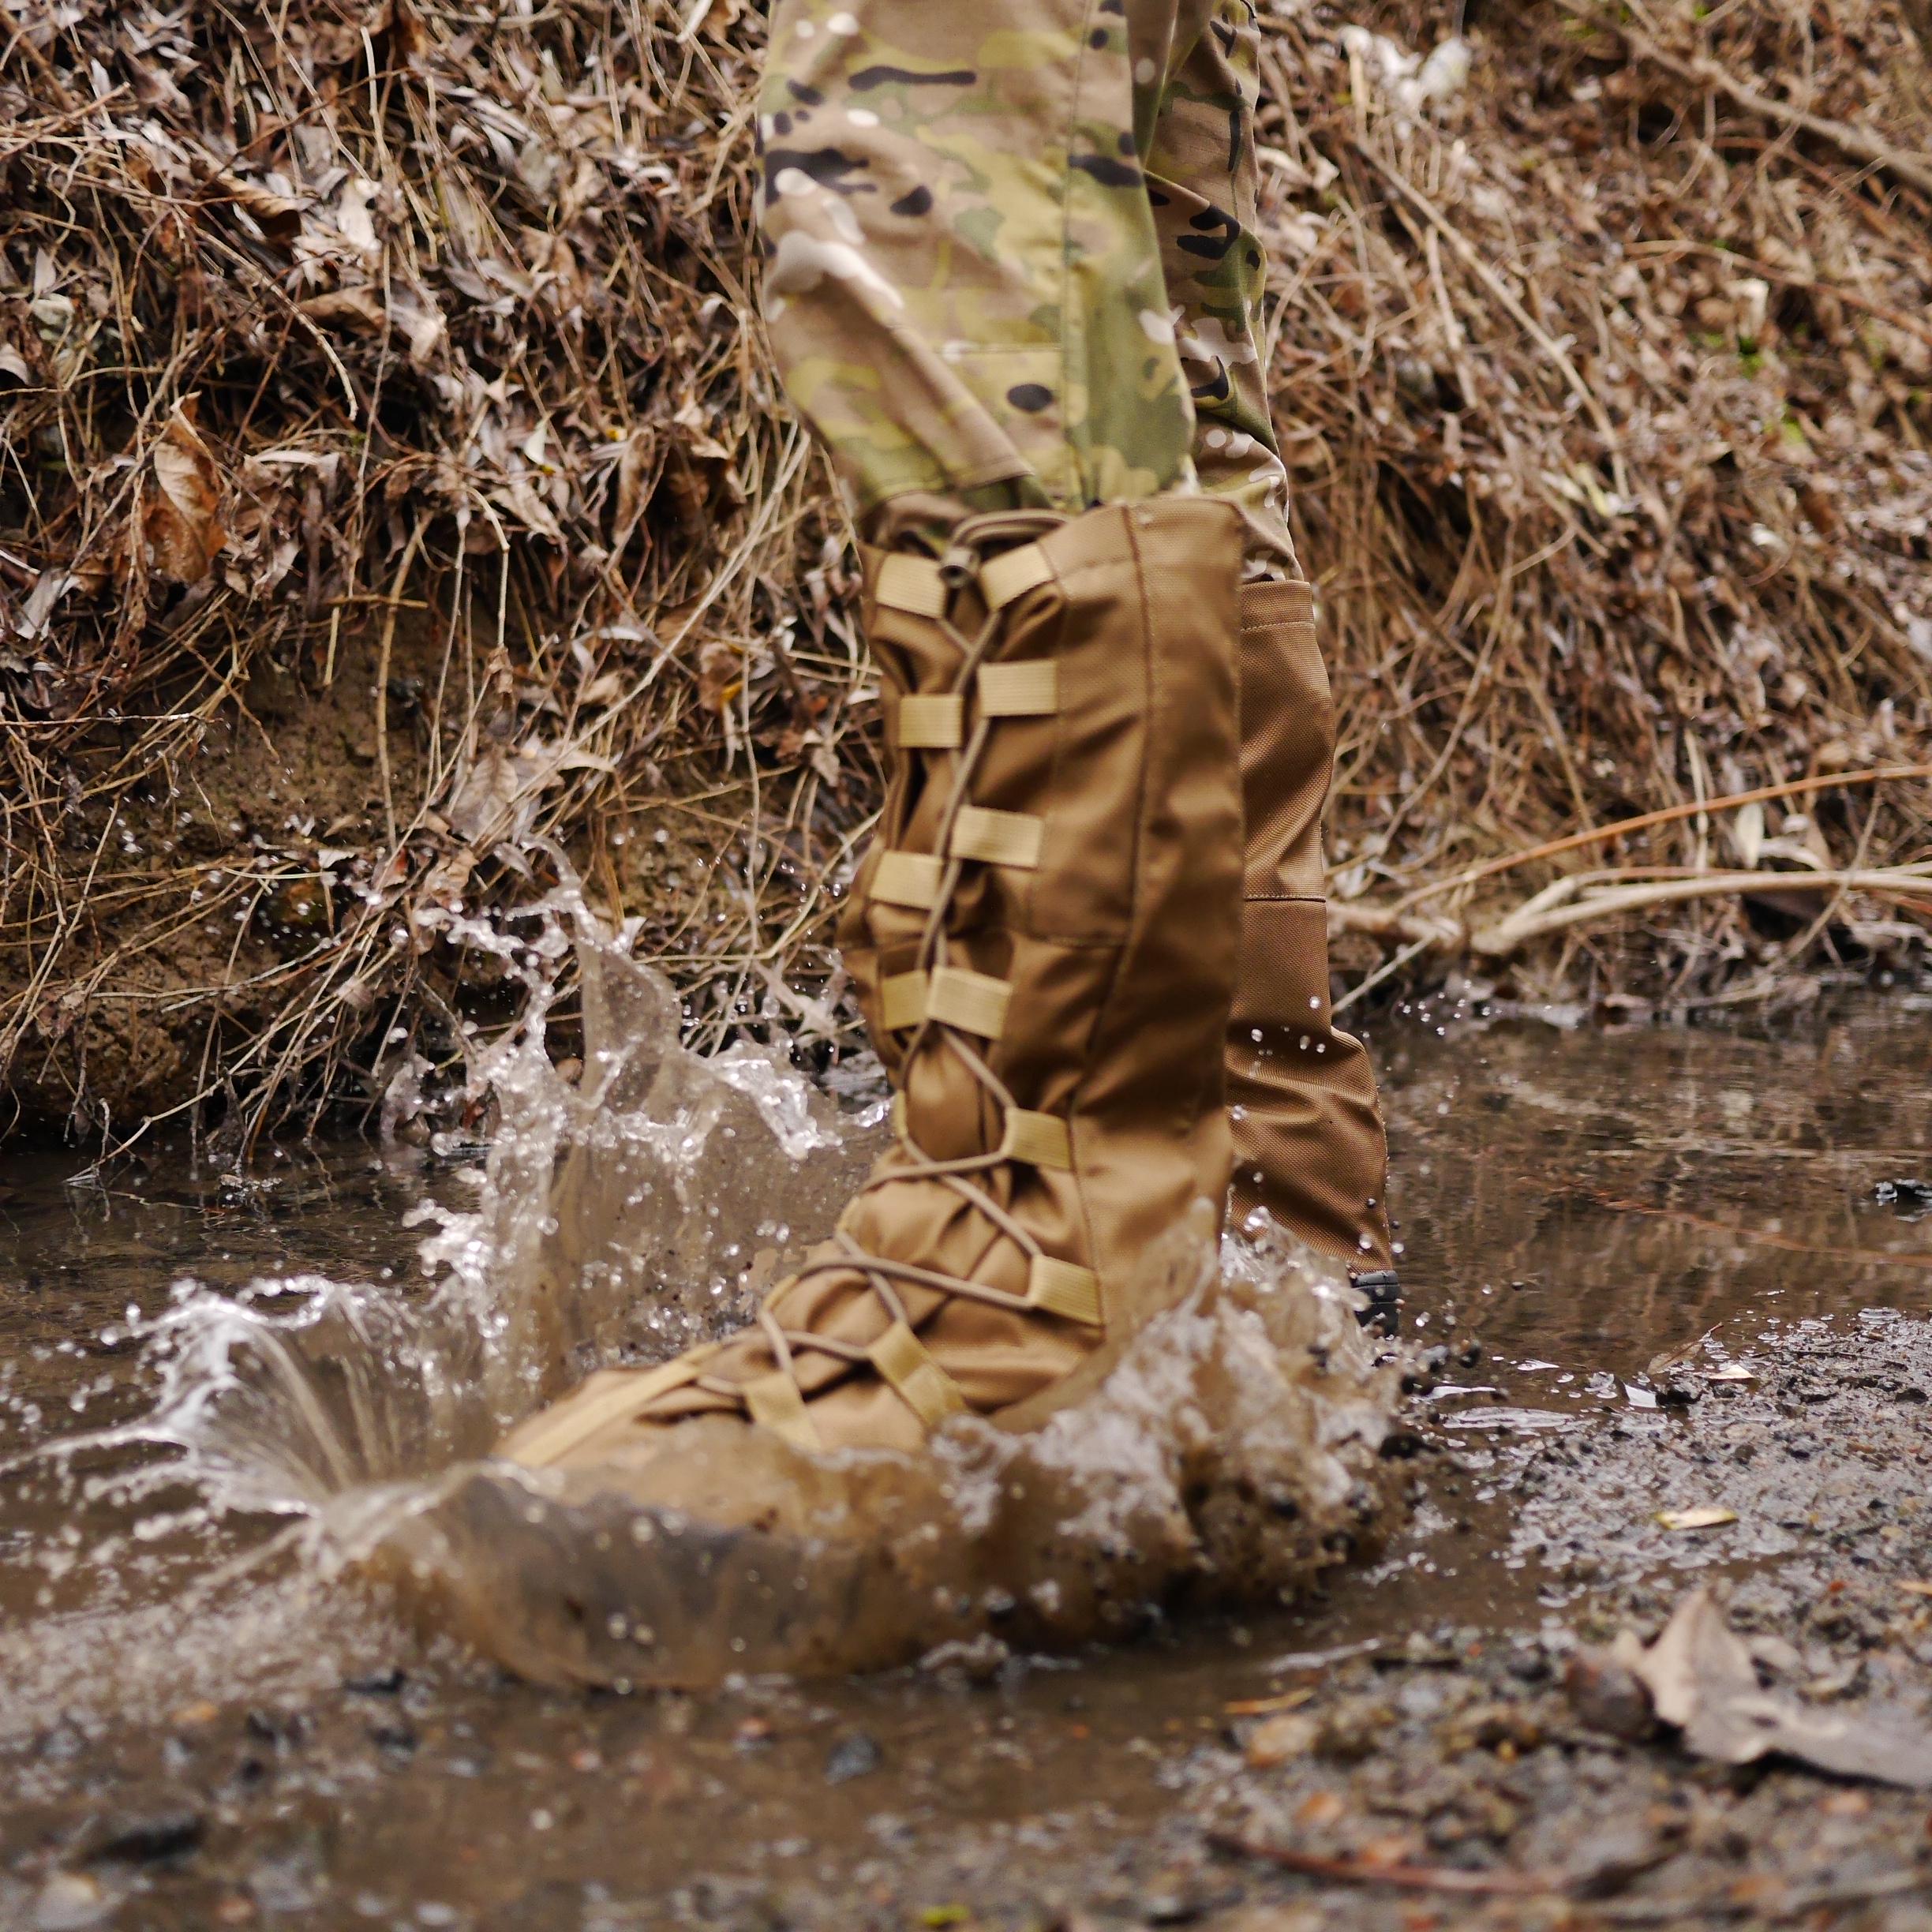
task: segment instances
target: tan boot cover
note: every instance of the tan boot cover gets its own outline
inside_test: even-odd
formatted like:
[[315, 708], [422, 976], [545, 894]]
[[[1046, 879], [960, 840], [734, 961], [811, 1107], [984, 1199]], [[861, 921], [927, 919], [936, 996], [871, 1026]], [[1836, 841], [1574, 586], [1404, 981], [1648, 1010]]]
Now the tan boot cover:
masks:
[[1366, 1271], [1390, 1268], [1393, 1257], [1386, 1205], [1387, 1147], [1373, 1076], [1361, 1042], [1331, 1024], [1321, 824], [1332, 778], [1335, 744], [1331, 689], [1316, 642], [1312, 593], [1305, 583], [1278, 582], [1249, 586], [1241, 593], [1241, 767], [1248, 841], [1242, 943], [1227, 1046], [1227, 1090], [1235, 1151], [1234, 1211], [1237, 1226], [1258, 1208], [1309, 1244]]
[[1124, 1372], [1028, 1432], [967, 1421], [917, 1454], [857, 1448], [815, 1455], [724, 1413], [639, 1430], [601, 1464], [530, 1472], [474, 1464], [453, 1470], [432, 1505], [388, 1522], [369, 1563], [432, 1632], [457, 1635], [522, 1676], [549, 1683], [707, 1687], [739, 1672], [806, 1674], [887, 1668], [925, 1656], [984, 1669], [1010, 1652], [1054, 1649], [1131, 1633], [1184, 1606], [1267, 1605], [1363, 1547], [1406, 1478], [1382, 1447], [1394, 1415], [1394, 1380], [1331, 1294], [1308, 1291], [1327, 1273], [1287, 1265], [1241, 1282], [1221, 1274], [1219, 1204], [1201, 1200], [1150, 1250], [1136, 1277], [1155, 1315], [1125, 1350]]
[[1234, 657], [1241, 526], [1233, 510], [1212, 500], [1169, 498], [1095, 511], [1065, 522], [976, 519], [942, 564], [901, 552], [867, 556], [868, 621], [897, 769], [841, 935], [894, 1085], [900, 1144], [884, 1158], [824, 1244], [739, 1336], [649, 1371], [608, 1370], [512, 1434], [502, 1453], [534, 1466], [613, 1467], [665, 1441], [664, 1424], [704, 1413], [749, 1419], [803, 1447], [915, 1446], [949, 1414], [1028, 1415], [1017, 1406], [1086, 1382], [1133, 1326], [1124, 1301], [1145, 1247], [1200, 1197], [1222, 1198], [1231, 1163], [1221, 1065], [1239, 932], [1241, 823]]

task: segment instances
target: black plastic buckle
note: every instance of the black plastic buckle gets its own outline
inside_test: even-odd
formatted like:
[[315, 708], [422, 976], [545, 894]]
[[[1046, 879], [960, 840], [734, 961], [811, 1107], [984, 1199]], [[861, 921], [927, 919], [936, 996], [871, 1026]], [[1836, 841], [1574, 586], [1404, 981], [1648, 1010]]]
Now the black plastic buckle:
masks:
[[1352, 1274], [1351, 1284], [1367, 1298], [1368, 1305], [1358, 1312], [1357, 1320], [1365, 1328], [1391, 1338], [1400, 1333], [1402, 1299], [1398, 1276], [1394, 1271], [1383, 1270]]

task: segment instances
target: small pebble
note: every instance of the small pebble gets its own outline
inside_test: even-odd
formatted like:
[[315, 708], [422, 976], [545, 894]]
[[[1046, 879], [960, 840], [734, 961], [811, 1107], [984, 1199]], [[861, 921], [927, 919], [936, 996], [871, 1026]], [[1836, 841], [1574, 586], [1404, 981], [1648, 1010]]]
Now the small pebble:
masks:
[[116, 1900], [95, 1878], [81, 1873], [56, 1872], [44, 1882], [35, 1903], [34, 1932], [73, 1932], [100, 1923], [114, 1911]]
[[835, 1743], [826, 1758], [825, 1781], [833, 1785], [863, 1777], [878, 1769], [884, 1762], [884, 1752], [876, 1740], [865, 1732], [854, 1732]]

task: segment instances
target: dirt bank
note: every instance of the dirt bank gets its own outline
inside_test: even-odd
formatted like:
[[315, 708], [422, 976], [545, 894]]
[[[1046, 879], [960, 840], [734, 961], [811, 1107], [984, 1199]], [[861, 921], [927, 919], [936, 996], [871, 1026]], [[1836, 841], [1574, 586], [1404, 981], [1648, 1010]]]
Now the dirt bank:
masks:
[[[407, 797], [421, 793], [425, 749], [406, 710], [379, 746], [374, 700], [378, 639], [359, 633], [342, 642], [331, 676], [313, 688], [266, 657], [256, 660], [230, 704], [212, 713], [194, 740], [107, 803], [83, 803], [66, 816], [60, 844], [88, 877], [61, 935], [58, 972], [43, 976], [9, 1072], [17, 1130], [114, 1134], [204, 1094], [219, 1102], [223, 1079], [260, 1065], [293, 978], [356, 908], [348, 859], [380, 840], [387, 786]], [[436, 665], [420, 624], [391, 653], [391, 678], [401, 689], [420, 689]], [[84, 797], [90, 773], [125, 749], [126, 733], [101, 731], [68, 754]], [[372, 987], [361, 1017], [373, 1025], [395, 1015], [393, 1000], [379, 1016]]]
[[[494, 1024], [495, 968], [460, 922], [508, 917], [545, 889], [553, 838], [692, 991], [695, 1027], [802, 1032], [814, 1053], [850, 1030], [824, 927], [874, 795], [874, 713], [837, 508], [772, 380], [756, 324], [747, 230], [758, 9], [567, 0], [477, 25], [455, 0], [258, 11], [77, 2], [29, 13], [0, 59], [0, 436], [16, 458], [0, 478], [0, 1129], [128, 1133], [155, 1111], [197, 1102], [240, 1142], [267, 1122], [363, 1106], [416, 1058], [460, 1089], [466, 1023]], [[1469, 975], [1506, 996], [1696, 1003], [1780, 995], [1826, 972], [1911, 975], [1922, 969], [1932, 719], [1927, 65], [1919, 0], [1617, 9], [1390, 0], [1363, 9], [1271, 0], [1261, 147], [1275, 270], [1275, 398], [1343, 721], [1331, 854], [1344, 974]], [[1463, 31], [1467, 81], [1421, 89], [1420, 59]]]

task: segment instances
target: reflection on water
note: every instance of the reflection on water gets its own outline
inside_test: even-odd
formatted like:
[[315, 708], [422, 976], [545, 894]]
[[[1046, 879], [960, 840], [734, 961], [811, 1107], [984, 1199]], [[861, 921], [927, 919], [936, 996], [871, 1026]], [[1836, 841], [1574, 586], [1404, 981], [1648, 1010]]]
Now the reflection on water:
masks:
[[1537, 1024], [1390, 1028], [1385, 1063], [1413, 1273], [1433, 1301], [1455, 1307], [1461, 1328], [1488, 1342], [1518, 1395], [1563, 1402], [1587, 1399], [1592, 1376], [1630, 1377], [1657, 1355], [1717, 1327], [1720, 1339], [1746, 1350], [1769, 1317], [1790, 1322], [1867, 1307], [1932, 1308], [1932, 1244], [1911, 1199], [1881, 1200], [1889, 1182], [1932, 1175], [1932, 1002], [1915, 997], [1860, 1004], [1787, 1035], [1653, 1029], [1559, 1032]]

